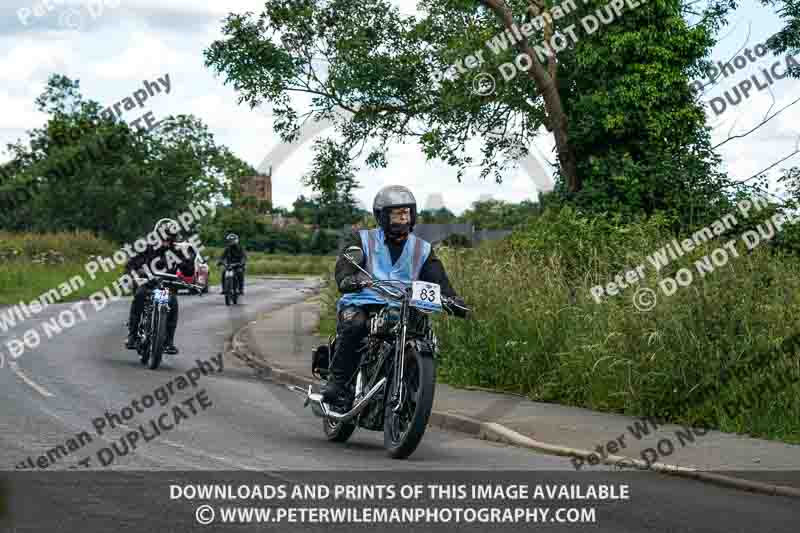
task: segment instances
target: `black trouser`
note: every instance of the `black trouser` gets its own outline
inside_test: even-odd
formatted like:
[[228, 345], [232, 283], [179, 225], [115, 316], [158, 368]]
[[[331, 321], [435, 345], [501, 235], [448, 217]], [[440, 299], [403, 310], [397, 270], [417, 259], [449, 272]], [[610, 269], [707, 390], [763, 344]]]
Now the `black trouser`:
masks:
[[[153, 290], [154, 286], [152, 282], [148, 282], [136, 289], [130, 310], [129, 323], [129, 336], [136, 333], [141, 315], [144, 309], [145, 299], [148, 292]], [[170, 310], [167, 319], [167, 336], [166, 343], [168, 346], [174, 344], [174, 337], [178, 322], [178, 317], [179, 313], [178, 306], [178, 299], [174, 292], [170, 290], [170, 297], [169, 302]]]
[[368, 321], [372, 306], [363, 307], [355, 306], [346, 306], [337, 314], [337, 335], [335, 349], [330, 367], [332, 380], [341, 385], [345, 385], [352, 379], [358, 368], [363, 352], [364, 342], [368, 333]]
[[[237, 283], [238, 288], [238, 292], [243, 292], [245, 274], [243, 265], [234, 269], [235, 275], [235, 279]], [[224, 293], [225, 287], [225, 274], [226, 270], [223, 270], [221, 278], [221, 289]]]

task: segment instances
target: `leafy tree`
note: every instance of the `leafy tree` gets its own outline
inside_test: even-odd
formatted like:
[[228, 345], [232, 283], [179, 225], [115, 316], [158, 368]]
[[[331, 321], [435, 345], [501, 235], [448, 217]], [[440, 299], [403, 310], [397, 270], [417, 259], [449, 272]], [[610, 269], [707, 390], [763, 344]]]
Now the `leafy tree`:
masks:
[[[788, 51], [791, 55], [797, 55], [800, 51], [800, 2], [797, 0], [761, 0], [762, 5], [776, 7], [776, 11], [782, 19], [786, 21], [785, 25], [780, 31], [767, 41], [766, 46], [776, 54], [781, 54]], [[788, 72], [789, 76], [795, 78], [800, 78], [800, 68], [794, 65], [789, 67]]]
[[445, 207], [434, 210], [423, 210], [419, 212], [420, 223], [433, 224], [449, 224], [456, 223], [460, 220], [457, 216]]
[[461, 218], [467, 222], [471, 223], [478, 229], [511, 229], [527, 222], [530, 218], [539, 214], [540, 210], [539, 205], [528, 200], [516, 204], [495, 200], [489, 200], [481, 202], [474, 202], [472, 208], [463, 213]]
[[329, 228], [339, 228], [344, 225], [351, 224], [357, 220], [359, 216], [356, 200], [353, 191], [359, 187], [356, 182], [355, 173], [358, 169], [351, 162], [349, 151], [343, 148], [330, 139], [323, 139], [315, 142], [315, 154], [312, 169], [303, 178], [303, 183], [321, 192], [318, 201], [318, 217], [315, 223]]
[[0, 227], [11, 230], [51, 231], [88, 230], [115, 240], [137, 239], [148, 232], [158, 218], [176, 216], [197, 202], [210, 202], [225, 194], [225, 180], [252, 170], [224, 147], [217, 146], [207, 128], [200, 120], [192, 116], [168, 117], [153, 131], [133, 131], [127, 124], [100, 117], [100, 104], [82, 98], [78, 82], [61, 75], [52, 75], [43, 94], [36, 101], [39, 110], [49, 115], [46, 125], [28, 132], [29, 140], [7, 146], [13, 158], [4, 168], [9, 171], [1, 180], [0, 189], [15, 192], [19, 199], [21, 189], [30, 192], [0, 215]]
[[[501, 172], [521, 156], [542, 125], [552, 133], [557, 146], [559, 192], [586, 210], [619, 212], [629, 215], [667, 210], [676, 224], [687, 224], [706, 215], [722, 201], [720, 190], [730, 183], [716, 170], [719, 160], [711, 150], [702, 107], [687, 84], [705, 65], [703, 61], [730, 6], [727, 0], [714, 0], [692, 27], [683, 19], [696, 3], [690, 0], [657, 0], [641, 4], [592, 34], [580, 33], [577, 41], [556, 55], [539, 57], [534, 46], [605, 5], [607, 0], [576, 2], [578, 8], [529, 38], [492, 55], [484, 44], [532, 17], [528, 0], [421, 0], [421, 18], [403, 16], [386, 0], [268, 0], [260, 17], [231, 14], [223, 25], [224, 40], [216, 41], [206, 52], [206, 63], [237, 88], [243, 100], [255, 105], [266, 99], [275, 107], [275, 129], [286, 142], [295, 138], [300, 121], [310, 117], [333, 119], [342, 138], [339, 149], [352, 157], [337, 159], [341, 163], [355, 159], [355, 148], [371, 143], [366, 161], [372, 167], [387, 166], [386, 151], [392, 143], [416, 139], [429, 159], [438, 158], [457, 168], [459, 177], [476, 163], [466, 151], [467, 140], [481, 140], [481, 177], [492, 174], [500, 182]], [[479, 71], [499, 78], [498, 65], [514, 60], [521, 51], [534, 58], [528, 70], [507, 81], [499, 81], [492, 96], [482, 96], [473, 90], [474, 75]], [[484, 50], [484, 63], [466, 75], [432, 84], [435, 75], [478, 50]], [[311, 109], [304, 112], [292, 104], [292, 94], [312, 95]], [[344, 120], [333, 112], [339, 107], [353, 114]], [[554, 5], [549, 1], [537, 3], [539, 11]]]

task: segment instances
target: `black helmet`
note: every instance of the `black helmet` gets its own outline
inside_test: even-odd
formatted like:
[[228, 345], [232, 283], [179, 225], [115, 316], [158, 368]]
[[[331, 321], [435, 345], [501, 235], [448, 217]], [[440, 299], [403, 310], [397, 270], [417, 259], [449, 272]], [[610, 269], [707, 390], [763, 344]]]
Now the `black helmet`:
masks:
[[381, 189], [376, 195], [373, 205], [373, 213], [378, 224], [381, 227], [388, 233], [390, 225], [389, 210], [393, 208], [399, 208], [408, 207], [411, 211], [411, 215], [410, 230], [412, 230], [416, 222], [417, 208], [416, 200], [410, 190], [403, 186], [395, 185], [391, 185]]
[[161, 219], [156, 223], [155, 230], [156, 234], [161, 235], [165, 241], [177, 241], [179, 237], [180, 232], [178, 223], [174, 220], [170, 219]]
[[226, 237], [225, 239], [227, 244], [230, 245], [238, 244], [239, 240], [239, 236], [234, 233], [229, 233]]

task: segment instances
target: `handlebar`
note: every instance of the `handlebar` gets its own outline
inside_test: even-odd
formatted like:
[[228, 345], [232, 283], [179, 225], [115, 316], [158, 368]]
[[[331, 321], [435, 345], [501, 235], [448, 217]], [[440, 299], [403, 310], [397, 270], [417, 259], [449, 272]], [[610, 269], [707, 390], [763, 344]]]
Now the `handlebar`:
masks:
[[[360, 264], [351, 257], [349, 253], [345, 253], [344, 257], [359, 270], [369, 278], [370, 284], [363, 284], [361, 288], [369, 287], [377, 290], [388, 296], [391, 300], [402, 301], [410, 298], [411, 294], [410, 292], [411, 284], [398, 280], [379, 280], [360, 266]], [[443, 305], [448, 312], [454, 313], [453, 309], [459, 309], [465, 312], [472, 312], [470, 308], [458, 304], [451, 298], [442, 295], [441, 298]], [[399, 289], [392, 284], [403, 284], [402, 294], [398, 294]], [[364, 253], [359, 249], [354, 249], [355, 252]]]
[[[371, 287], [383, 293], [393, 299], [399, 301], [403, 301], [411, 296], [410, 292], [411, 284], [397, 280], [374, 280], [373, 278]], [[451, 312], [456, 309], [471, 313], [472, 309], [457, 303], [455, 299], [442, 295], [441, 300], [444, 308]], [[404, 286], [402, 295], [393, 292], [401, 289], [393, 286], [393, 284], [400, 284]]]
[[180, 288], [193, 288], [195, 285], [188, 284], [175, 275], [167, 273], [156, 272], [152, 272], [152, 277], [146, 278], [135, 277], [134, 279], [138, 285], [142, 285], [155, 280], [161, 281], [163, 284]]

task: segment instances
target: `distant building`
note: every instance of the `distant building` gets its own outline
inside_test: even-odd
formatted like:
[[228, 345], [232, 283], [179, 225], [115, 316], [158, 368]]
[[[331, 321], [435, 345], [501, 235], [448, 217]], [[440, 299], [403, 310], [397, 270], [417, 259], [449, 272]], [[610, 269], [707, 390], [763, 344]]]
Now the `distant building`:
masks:
[[253, 197], [258, 200], [272, 203], [272, 167], [270, 167], [267, 174], [260, 174], [253, 176], [242, 177], [240, 180], [242, 186], [241, 191], [243, 197]]
[[429, 195], [426, 201], [424, 209], [430, 211], [435, 211], [445, 207], [442, 193], [435, 193], [430, 195]]

